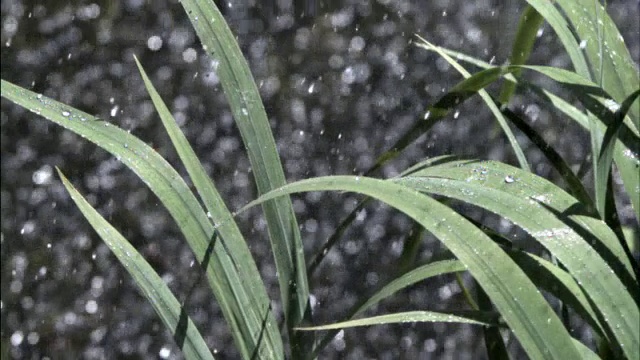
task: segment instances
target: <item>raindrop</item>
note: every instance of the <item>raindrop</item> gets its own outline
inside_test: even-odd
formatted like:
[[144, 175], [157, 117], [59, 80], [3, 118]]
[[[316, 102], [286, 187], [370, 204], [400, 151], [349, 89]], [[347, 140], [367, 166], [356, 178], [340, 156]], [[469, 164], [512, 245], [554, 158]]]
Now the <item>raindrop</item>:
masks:
[[453, 116], [455, 120], [456, 119], [459, 117], [460, 113], [460, 111], [458, 110], [456, 110]]
[[607, 99], [604, 101], [604, 105], [612, 112], [615, 112], [619, 110], [620, 108], [620, 104], [619, 104], [615, 101], [611, 99]]
[[170, 350], [167, 346], [163, 346], [160, 350], [159, 353], [159, 357], [163, 359], [168, 359], [171, 354], [171, 348]]
[[96, 313], [98, 309], [98, 305], [96, 301], [94, 300], [90, 300], [86, 302], [85, 307], [85, 311], [89, 314], [94, 314]]
[[507, 175], [504, 180], [507, 183], [511, 183], [515, 182], [515, 180], [513, 176], [509, 175]]
[[116, 104], [110, 111], [110, 115], [111, 117], [115, 117], [117, 115], [119, 108], [118, 104], [117, 106]]
[[187, 48], [182, 54], [182, 57], [185, 62], [190, 63], [194, 62], [195, 61], [197, 57], [197, 53], [195, 49], [191, 48]]
[[13, 333], [10, 339], [12, 345], [14, 346], [18, 346], [23, 342], [24, 336], [22, 331], [17, 331]]
[[243, 115], [246, 115], [244, 116], [248, 115], [248, 110], [246, 108], [242, 108], [241, 110]]
[[162, 39], [159, 36], [155, 35], [150, 37], [147, 41], [147, 46], [150, 50], [155, 51], [157, 51], [162, 47], [163, 43]]
[[71, 115], [71, 113], [67, 111], [62, 111], [62, 112], [61, 114], [66, 117], [67, 117]]
[[32, 177], [32, 181], [37, 185], [45, 185], [49, 183], [50, 183], [53, 173], [53, 169], [48, 165], [44, 165], [38, 170], [33, 173]]
[[354, 69], [350, 66], [346, 68], [345, 69], [341, 75], [341, 79], [344, 83], [348, 84], [352, 84], [356, 79], [356, 75]]
[[579, 48], [581, 49], [585, 49], [587, 45], [587, 40], [582, 40], [579, 44]]

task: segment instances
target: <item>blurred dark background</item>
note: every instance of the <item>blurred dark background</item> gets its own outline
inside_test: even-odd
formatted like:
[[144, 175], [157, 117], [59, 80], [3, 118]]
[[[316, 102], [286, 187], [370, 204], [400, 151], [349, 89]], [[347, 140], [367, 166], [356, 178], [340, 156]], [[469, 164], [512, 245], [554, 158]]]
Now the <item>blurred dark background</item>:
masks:
[[[192, 254], [167, 212], [142, 182], [111, 155], [77, 136], [3, 99], [1, 111], [1, 338], [3, 350], [10, 358], [128, 358], [132, 359], [181, 358], [170, 335], [121, 266], [71, 202], [53, 169], [57, 165], [103, 215], [140, 250], [182, 301], [198, 277]], [[218, 1], [248, 60], [265, 102], [288, 181], [323, 175], [361, 173], [423, 114], [427, 106], [461, 78], [444, 60], [412, 44], [415, 33], [441, 45], [499, 64], [506, 61], [524, 1], [462, 0], [411, 1], [367, 0], [329, 1]], [[256, 197], [250, 167], [215, 72], [216, 60], [206, 57], [179, 1], [1, 1], [2, 78], [81, 109], [120, 126], [146, 141], [183, 171], [156, 114], [132, 59], [137, 55], [233, 211]], [[356, 221], [311, 279], [315, 318], [320, 323], [341, 319], [352, 305], [396, 274], [398, 260], [412, 224], [408, 218], [376, 202], [359, 213]], [[406, 324], [346, 330], [335, 339], [320, 358], [365, 359], [429, 358], [481, 359], [486, 357], [480, 328], [453, 324]], [[390, 177], [425, 157], [452, 153], [474, 158], [495, 159], [515, 164], [515, 157], [482, 102], [474, 98], [420, 139], [398, 159], [384, 168], [379, 176]], [[312, 193], [293, 197], [309, 260], [360, 198], [354, 194]], [[590, 147], [586, 132], [544, 107], [532, 94], [519, 94], [512, 107], [523, 115], [578, 169]], [[459, 287], [451, 276], [411, 287], [373, 309], [368, 315], [418, 309], [441, 310], [466, 306]], [[205, 282], [200, 282], [185, 305], [219, 359], [233, 359], [237, 356], [220, 312]], [[277, 302], [275, 271], [261, 212], [256, 210], [238, 218], [271, 294]], [[639, 1], [608, 1], [608, 9], [623, 35], [636, 62], [640, 52]], [[531, 61], [535, 63], [570, 68], [570, 63], [551, 28], [543, 26]], [[471, 209], [474, 216], [496, 230], [516, 236], [520, 233], [507, 222]], [[537, 174], [558, 179], [538, 151], [526, 145], [528, 155]], [[426, 236], [420, 247], [417, 261], [424, 262], [443, 252], [435, 239]], [[629, 202], [621, 195], [618, 206], [624, 221], [635, 227]], [[589, 343], [591, 335], [576, 324], [575, 335]]]

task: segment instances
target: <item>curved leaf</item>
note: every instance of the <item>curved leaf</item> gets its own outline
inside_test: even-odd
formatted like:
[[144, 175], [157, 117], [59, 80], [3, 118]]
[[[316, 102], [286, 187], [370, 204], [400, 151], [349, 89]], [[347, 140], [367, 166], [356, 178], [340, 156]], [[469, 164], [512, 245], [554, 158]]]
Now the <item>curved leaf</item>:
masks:
[[[284, 174], [268, 119], [257, 88], [247, 63], [242, 54], [233, 34], [213, 1], [201, 0], [182, 0], [181, 3], [187, 12], [206, 53], [214, 60], [219, 60], [216, 70], [248, 153], [258, 190], [262, 194], [285, 184]], [[297, 250], [303, 248], [297, 223], [290, 199], [285, 197], [262, 204], [268, 228], [277, 271], [282, 303], [288, 329], [292, 338], [296, 336], [290, 330], [310, 314], [308, 304], [308, 284], [304, 253]], [[305, 351], [296, 347], [302, 343], [294, 338], [291, 342], [296, 353]]]
[[[614, 160], [626, 190], [629, 195], [636, 217], [640, 222], [640, 189], [637, 185], [640, 181], [640, 171], [637, 170], [640, 166], [640, 141], [638, 140], [639, 132], [633, 129], [638, 127], [639, 117], [633, 117], [633, 114], [628, 114], [631, 118], [631, 122], [626, 122], [627, 125], [635, 123], [637, 126], [630, 126], [623, 127], [619, 130], [623, 132], [623, 137], [628, 141], [617, 140], [614, 149]], [[505, 79], [511, 82], [517, 82], [525, 86], [529, 89], [540, 95], [541, 99], [548, 103], [587, 130], [591, 129], [591, 124], [588, 116], [571, 104], [554, 94], [533, 84], [523, 81], [519, 81], [514, 78], [512, 74], [505, 74]], [[439, 50], [449, 55], [478, 67], [485, 69], [491, 68], [495, 66], [478, 59], [455, 51], [438, 47]], [[606, 123], [599, 123], [601, 133], [605, 133]]]
[[[602, 315], [604, 323], [626, 353], [634, 354], [640, 346], [640, 315], [635, 297], [640, 293], [633, 269], [613, 232], [603, 222], [581, 214], [580, 208], [572, 197], [542, 178], [506, 165], [494, 162], [461, 162], [428, 168], [414, 176], [394, 181], [422, 191], [452, 197], [487, 209], [511, 221], [532, 235], [558, 259], [577, 280]], [[608, 264], [598, 253], [608, 253]]]
[[[512, 51], [508, 62], [513, 65], [521, 65], [525, 64], [531, 53], [535, 42], [538, 37], [537, 34], [539, 29], [544, 22], [544, 18], [530, 5], [527, 5], [521, 15], [514, 41], [513, 40]], [[516, 84], [511, 82], [505, 82], [502, 87], [500, 94], [498, 98], [500, 103], [507, 104], [511, 98], [516, 88]], [[517, 77], [520, 74], [517, 72], [513, 74]]]
[[[582, 50], [587, 59], [594, 81], [611, 95], [616, 102], [621, 103], [634, 91], [638, 88], [640, 82], [637, 65], [631, 56], [622, 36], [614, 23], [600, 2], [589, 0], [556, 0], [557, 4], [561, 7], [577, 38], [574, 42], [566, 43], [564, 47], [577, 45]], [[640, 119], [640, 101], [636, 100], [630, 112], [634, 119]], [[640, 120], [635, 121], [635, 132], [640, 131]]]
[[[220, 235], [220, 240], [230, 255], [234, 269], [242, 280], [246, 292], [240, 291], [241, 287], [235, 286], [230, 287], [236, 297], [244, 297], [242, 303], [250, 302], [253, 306], [244, 306], [237, 309], [239, 316], [253, 318], [247, 323], [264, 321], [265, 335], [262, 342], [256, 345], [266, 348], [260, 353], [283, 356], [283, 347], [277, 324], [271, 311], [267, 312], [267, 316], [256, 311], [263, 308], [270, 302], [260, 277], [259, 272], [247, 244], [231, 214], [217, 190], [182, 132], [178, 126], [166, 105], [162, 100], [136, 57], [135, 60], [148, 92], [179, 156], [186, 168], [208, 212], [208, 216], [212, 221], [222, 224], [217, 230]], [[256, 332], [260, 329], [246, 329], [245, 336]], [[243, 340], [250, 344], [256, 342], [249, 335]]]
[[377, 325], [397, 323], [435, 322], [464, 323], [478, 325], [489, 325], [490, 323], [485, 320], [487, 318], [481, 313], [470, 313], [466, 316], [462, 316], [436, 312], [426, 311], [412, 311], [376, 316], [324, 325], [305, 327], [298, 327], [297, 330], [306, 331], [332, 330], [356, 327]]
[[365, 177], [331, 176], [305, 180], [293, 183], [268, 193], [248, 205], [244, 209], [276, 197], [302, 191], [322, 191], [331, 190], [356, 192], [376, 198], [405, 213], [423, 226], [442, 242], [465, 266], [487, 293], [530, 357], [555, 359], [578, 358], [578, 354], [566, 329], [524, 272], [506, 255], [504, 251], [481, 231], [459, 215], [443, 205], [419, 192], [392, 182]]
[[[205, 267], [209, 283], [229, 325], [239, 351], [245, 358], [250, 358], [255, 351], [264, 329], [261, 318], [266, 316], [269, 311], [270, 304], [265, 304], [256, 311], [264, 315], [259, 319], [251, 317], [242, 317], [243, 309], [252, 306], [247, 295], [250, 291], [244, 288], [247, 284], [237, 272], [232, 259], [227, 252], [227, 248], [219, 244], [217, 233], [198, 201], [178, 173], [154, 150], [139, 139], [125, 131], [107, 122], [98, 119], [88, 114], [2, 80], [2, 96], [61, 126], [74, 132], [94, 143], [115, 156], [134, 172], [154, 193], [167, 209], [180, 228], [200, 264]], [[279, 356], [277, 349], [260, 347], [260, 351], [266, 351], [265, 355]], [[236, 291], [245, 292], [243, 296], [236, 296]], [[222, 233], [220, 238], [226, 238], [226, 234]]]
[[65, 187], [73, 200], [94, 229], [107, 245], [134, 280], [143, 294], [149, 301], [168, 329], [173, 331], [174, 338], [186, 357], [190, 359], [214, 359], [205, 342], [195, 325], [168, 287], [156, 272], [135, 248], [89, 204], [73, 186], [59, 169], [56, 169]]

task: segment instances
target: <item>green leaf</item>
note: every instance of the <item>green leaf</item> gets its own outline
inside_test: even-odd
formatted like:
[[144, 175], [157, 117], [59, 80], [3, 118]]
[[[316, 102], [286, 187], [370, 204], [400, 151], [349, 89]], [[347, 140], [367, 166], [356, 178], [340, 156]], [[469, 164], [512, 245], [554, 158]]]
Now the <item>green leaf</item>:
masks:
[[[577, 280], [603, 317], [606, 328], [616, 339], [625, 352], [633, 355], [640, 346], [640, 315], [635, 297], [640, 291], [632, 266], [614, 234], [604, 223], [582, 213], [579, 204], [570, 196], [546, 180], [529, 173], [500, 163], [468, 161], [428, 168], [409, 178], [399, 179], [395, 181], [422, 191], [454, 198], [482, 207], [511, 221], [529, 233], [554, 255]], [[607, 263], [600, 254], [607, 257]]]
[[467, 270], [463, 263], [456, 260], [443, 260], [420, 266], [406, 273], [391, 281], [376, 292], [356, 308], [349, 317], [351, 318], [356, 317], [384, 299], [389, 297], [401, 290], [429, 278], [445, 274], [457, 272], [462, 272]]
[[[632, 105], [640, 95], [640, 88], [628, 97], [614, 113], [603, 137], [600, 152], [597, 157], [596, 176], [597, 179], [596, 184], [602, 188], [595, 192], [601, 197], [596, 203], [605, 203], [606, 190], [609, 183], [609, 177], [616, 143], [625, 118]], [[635, 139], [640, 143], [640, 138]]]
[[249, 204], [246, 208], [276, 197], [303, 191], [324, 191], [329, 190], [357, 192], [378, 199], [403, 212], [421, 224], [447, 247], [465, 266], [487, 293], [530, 357], [558, 359], [578, 358], [578, 354], [566, 329], [524, 272], [510, 259], [506, 253], [479, 229], [447, 207], [417, 191], [392, 182], [364, 177], [332, 176], [304, 180], [290, 184], [266, 194]]
[[[565, 47], [583, 44], [582, 48], [595, 82], [599, 84], [617, 103], [621, 103], [633, 92], [638, 89], [640, 82], [637, 64], [632, 58], [620, 32], [600, 2], [589, 0], [556, 0], [562, 10], [575, 33], [576, 38], [573, 42], [563, 43]], [[635, 131], [640, 130], [640, 101], [636, 100], [630, 111], [631, 115], [635, 119]]]
[[[634, 128], [633, 123], [638, 124], [639, 118], [634, 118], [632, 113], [627, 115], [631, 117], [631, 122], [626, 122], [626, 126], [620, 128], [619, 138], [614, 148], [614, 159], [619, 173], [623, 181], [624, 186], [630, 198], [637, 219], [640, 219], [640, 196], [638, 196], [639, 189], [637, 185], [640, 183], [640, 171], [637, 170], [640, 166], [640, 158], [637, 157], [640, 152], [640, 141], [638, 141], [639, 133]], [[538, 94], [543, 100], [587, 130], [591, 129], [591, 124], [588, 116], [571, 104], [554, 94], [533, 84], [524, 81], [520, 81], [521, 84]], [[481, 68], [486, 69], [494, 67], [494, 66], [478, 59], [449, 49], [438, 48], [443, 52], [455, 58]], [[514, 78], [512, 74], [504, 74], [505, 79], [511, 82], [520, 82]], [[607, 124], [603, 122], [598, 125], [604, 134]], [[621, 139], [625, 139], [624, 143]]]
[[[471, 313], [467, 316], [461, 316], [444, 313], [433, 312], [429, 311], [411, 311], [384, 315], [376, 316], [324, 325], [307, 327], [298, 327], [297, 330], [306, 331], [315, 331], [340, 329], [356, 327], [377, 325], [397, 323], [435, 322], [464, 323], [478, 325], [489, 325], [482, 313]], [[479, 319], [474, 319], [475, 316]]]
[[[181, 3], [187, 12], [206, 53], [213, 59], [219, 62], [216, 72], [221, 83], [247, 150], [259, 193], [262, 194], [285, 184], [285, 178], [267, 116], [257, 88], [246, 62], [233, 34], [213, 1], [199, 0], [182, 0]], [[310, 314], [308, 304], [308, 283], [304, 255], [299, 230], [290, 199], [284, 197], [262, 204], [268, 227], [277, 270], [284, 313], [294, 349], [294, 356], [305, 349], [295, 350], [301, 345], [291, 330]]]
[[590, 79], [589, 69], [585, 58], [580, 48], [579, 43], [574, 36], [570, 25], [566, 20], [562, 13], [554, 6], [553, 1], [545, 0], [527, 0], [527, 3], [535, 9], [549, 24], [553, 28], [568, 54], [574, 66], [576, 72], [587, 79]]
[[[373, 294], [352, 309], [346, 319], [350, 320], [369, 309], [384, 299], [389, 297], [395, 294], [401, 290], [429, 278], [449, 273], [466, 271], [466, 267], [460, 262], [456, 260], [442, 260], [420, 266], [400, 276], [386, 284]], [[314, 356], [325, 347], [334, 337], [337, 331], [331, 331], [319, 342], [314, 351]]]
[[[640, 82], [636, 63], [632, 59], [621, 34], [599, 1], [585, 0], [556, 0], [565, 16], [561, 16], [559, 10], [547, 0], [526, 0], [544, 16], [561, 40], [573, 63], [577, 73], [588, 79], [592, 79], [610, 95], [615, 103], [622, 103], [637, 87]], [[640, 177], [638, 169], [640, 145], [626, 145], [635, 151], [629, 152], [622, 150], [616, 152], [621, 154], [614, 157], [619, 168], [626, 189], [632, 200], [636, 216], [640, 221], [640, 195], [637, 186]], [[596, 196], [596, 204], [603, 218], [612, 216], [605, 211], [606, 206], [605, 199], [608, 179], [597, 175], [609, 170], [600, 168], [595, 155], [593, 161]], [[594, 155], [601, 153], [601, 138], [604, 131], [600, 125], [595, 123], [593, 116], [589, 115], [589, 125], [585, 127], [590, 131]], [[632, 134], [638, 134], [640, 127], [640, 100], [636, 100], [636, 105], [631, 107], [631, 121], [628, 125]]]
[[523, 119], [512, 111], [505, 107], [501, 111], [516, 127], [532, 141], [551, 163], [555, 169], [559, 172], [569, 189], [570, 194], [577, 198], [583, 204], [589, 209], [595, 210], [595, 206], [588, 192], [581, 181], [579, 177], [574, 174], [570, 167], [548, 142]]
[[73, 200], [94, 229], [107, 245], [132, 277], [144, 296], [153, 307], [164, 323], [166, 327], [172, 331], [174, 338], [186, 357], [190, 359], [214, 359], [205, 342], [192, 320], [161, 278], [135, 248], [91, 206], [73, 186], [59, 169], [56, 169], [65, 187]]
[[433, 106], [428, 111], [434, 115], [438, 115], [442, 110], [446, 114], [449, 110], [476, 93], [478, 93], [487, 105], [503, 130], [518, 160], [520, 167], [526, 170], [530, 170], [530, 168], [523, 151], [516, 138], [498, 107], [491, 97], [483, 88], [487, 86], [498, 79], [503, 73], [502, 68], [497, 68], [487, 69], [485, 74], [473, 76], [461, 66], [452, 58], [446, 54], [441, 52], [425, 39], [418, 36], [422, 43], [417, 46], [430, 46], [460, 73], [466, 79], [455, 86]]
[[[489, 359], [496, 360], [506, 360], [510, 359], [503, 337], [498, 326], [485, 326], [483, 330], [485, 345]], [[487, 295], [482, 288], [476, 286], [476, 290], [479, 308], [480, 310], [489, 311], [493, 310], [493, 306], [490, 301]]]
[[[251, 302], [244, 302], [248, 296], [235, 297], [235, 291], [242, 291], [239, 285], [245, 282], [236, 271], [234, 264], [220, 238], [224, 238], [225, 234], [219, 237], [212, 224], [195, 197], [179, 174], [154, 150], [139, 139], [125, 131], [107, 122], [98, 119], [88, 114], [2, 80], [2, 96], [27, 109], [59, 125], [76, 133], [99, 146], [112, 154], [135, 173], [153, 192], [167, 209], [178, 225], [194, 253], [197, 260], [206, 270], [209, 283], [229, 325], [239, 351], [246, 358], [250, 358], [256, 349], [254, 343], [244, 342], [248, 335], [245, 329], [252, 329], [251, 338], [258, 342], [264, 330], [263, 321], [241, 316], [242, 308], [251, 306]], [[264, 304], [257, 310], [265, 319], [270, 309], [270, 304]], [[277, 358], [279, 354], [275, 352], [259, 353], [260, 356], [273, 356]]]
[[[536, 40], [538, 31], [544, 22], [544, 18], [530, 5], [527, 5], [520, 18], [515, 38], [513, 42], [511, 55], [508, 63], [514, 65], [521, 65], [525, 64], [531, 53]], [[516, 84], [512, 82], [504, 82], [501, 92], [498, 98], [499, 102], [506, 105], [508, 103], [516, 89]], [[514, 72], [515, 77], [519, 77], [519, 72]]]
[[[242, 340], [250, 348], [257, 346], [264, 348], [259, 353], [283, 357], [283, 347], [277, 324], [271, 311], [267, 312], [266, 323], [262, 325], [264, 314], [257, 312], [270, 302], [256, 265], [247, 244], [231, 214], [186, 138], [178, 126], [166, 105], [162, 100], [136, 57], [135, 60], [148, 92], [167, 132], [190, 176], [208, 212], [208, 216], [215, 223], [221, 224], [217, 229], [220, 239], [232, 260], [234, 270], [242, 281], [231, 287], [234, 297], [239, 299], [243, 306], [234, 308], [235, 316], [245, 319], [239, 322], [240, 326], [251, 324], [261, 326], [252, 328], [248, 326], [243, 329]], [[262, 326], [266, 329], [264, 339], [259, 342], [255, 335], [260, 334]]]

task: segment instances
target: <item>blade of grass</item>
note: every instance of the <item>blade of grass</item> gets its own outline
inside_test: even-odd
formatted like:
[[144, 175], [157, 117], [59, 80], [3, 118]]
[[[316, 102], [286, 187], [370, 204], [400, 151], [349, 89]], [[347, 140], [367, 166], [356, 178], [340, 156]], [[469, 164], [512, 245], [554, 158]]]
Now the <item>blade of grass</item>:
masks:
[[[394, 181], [428, 192], [455, 198], [484, 208], [508, 219], [528, 232], [550, 251], [552, 255], [558, 258], [583, 288], [605, 320], [606, 327], [617, 339], [622, 351], [633, 359], [640, 346], [640, 315], [635, 297], [640, 291], [632, 269], [614, 234], [609, 230], [610, 235], [605, 238], [598, 238], [595, 228], [608, 229], [603, 222], [599, 223], [590, 217], [580, 215], [580, 210], [570, 196], [543, 179], [500, 163], [490, 162], [469, 162], [448, 166], [432, 167], [419, 174], [422, 178], [415, 176]], [[592, 246], [598, 247], [600, 253], [606, 250], [614, 252], [615, 258], [608, 265]], [[615, 259], [619, 265], [610, 264]]]
[[575, 175], [569, 166], [564, 160], [544, 138], [530, 126], [517, 114], [505, 107], [501, 107], [502, 111], [506, 118], [510, 121], [524, 134], [532, 141], [545, 156], [559, 173], [568, 186], [569, 193], [577, 199], [591, 211], [595, 211], [595, 206], [589, 194], [578, 176]]
[[[509, 360], [510, 358], [503, 339], [502, 335], [498, 326], [484, 326], [483, 331], [484, 339], [487, 352], [488, 358], [494, 360]], [[482, 311], [492, 311], [493, 307], [485, 291], [480, 287], [476, 285], [476, 292], [479, 306]]]
[[[467, 181], [470, 187], [481, 187], [480, 192], [476, 192], [470, 188], [464, 190], [476, 196], [464, 197], [465, 201], [479, 201], [480, 194], [485, 194], [489, 192], [497, 196], [503, 196], [516, 197], [512, 201], [522, 201], [522, 206], [534, 211], [543, 217], [551, 217], [545, 210], [555, 215], [570, 211], [567, 216], [558, 218], [563, 221], [573, 224], [574, 229], [584, 236], [588, 236], [592, 247], [597, 248], [600, 256], [604, 258], [628, 287], [633, 288], [638, 286], [638, 281], [635, 276], [634, 261], [627, 257], [615, 234], [606, 224], [590, 215], [582, 204], [576, 202], [574, 198], [546, 180], [533, 174], [522, 172], [502, 163], [491, 161], [475, 161], [468, 160], [448, 163], [422, 170], [411, 177], [412, 181], [419, 181], [419, 177], [427, 177], [429, 181], [449, 181], [460, 186], [462, 180]], [[488, 202], [484, 205], [495, 204], [495, 200], [489, 201], [489, 196], [483, 196]], [[495, 210], [503, 211], [502, 206], [496, 206]], [[540, 209], [536, 204], [542, 205], [545, 209]], [[449, 196], [457, 192], [448, 191]], [[589, 231], [582, 232], [581, 228]]]
[[[640, 82], [636, 65], [632, 59], [621, 35], [599, 1], [587, 0], [560, 0], [556, 1], [565, 16], [557, 16], [558, 10], [555, 6], [544, 0], [526, 0], [544, 16], [559, 37], [570, 56], [576, 70], [581, 75], [588, 79], [594, 79], [618, 103], [622, 102], [629, 94], [635, 90]], [[593, 156], [594, 178], [596, 193], [596, 205], [603, 218], [612, 217], [606, 211], [607, 177], [597, 176], [609, 169], [600, 169], [595, 155], [601, 153], [602, 130], [593, 117], [589, 114], [589, 130], [591, 134]], [[625, 187], [630, 195], [636, 192], [632, 181], [639, 177], [628, 174], [632, 171], [639, 172], [621, 156], [619, 166], [629, 167], [621, 171]], [[631, 112], [632, 123], [629, 125], [636, 134], [640, 129], [640, 106], [633, 106]], [[640, 212], [640, 196], [632, 196], [637, 216]]]
[[587, 62], [573, 33], [570, 25], [566, 20], [562, 13], [554, 6], [554, 2], [547, 0], [527, 0], [527, 3], [535, 9], [551, 26], [562, 43], [570, 58], [574, 66], [575, 72], [590, 80], [591, 76]]
[[[483, 88], [500, 78], [488, 74], [486, 78], [482, 76], [477, 76], [477, 83], [469, 72], [460, 65], [451, 57], [435, 48], [434, 50], [459, 72], [464, 77], [466, 82], [460, 83], [449, 92], [449, 94], [456, 94], [456, 92], [463, 94], [467, 91], [473, 92], [469, 96], [476, 92], [480, 95], [493, 114], [495, 118], [505, 134], [515, 154], [521, 168], [530, 171], [530, 167], [522, 149], [504, 117], [490, 96]], [[417, 36], [421, 41], [428, 46], [434, 46], [423, 38]], [[465, 98], [458, 99], [457, 96], [453, 105], [459, 101], [464, 101]], [[452, 105], [446, 104], [447, 108], [451, 108]], [[437, 108], [440, 101], [433, 107]], [[459, 89], [455, 88], [460, 85]], [[500, 71], [496, 71], [498, 74]]]
[[[622, 36], [615, 24], [599, 1], [587, 0], [556, 0], [578, 38], [570, 46], [576, 46], [576, 42], [581, 42], [577, 46], [583, 52], [586, 57], [594, 79], [617, 103], [621, 103], [633, 92], [637, 89], [640, 82], [637, 65], [631, 56]], [[636, 119], [634, 123], [636, 131], [640, 130], [640, 101], [636, 100], [635, 105], [631, 107], [630, 113], [632, 118]]]
[[[598, 186], [604, 186], [605, 188], [599, 191], [595, 191], [597, 196], [602, 196], [602, 198], [598, 199], [597, 203], [605, 204], [606, 187], [608, 186], [615, 145], [625, 118], [631, 107], [640, 95], [640, 89], [638, 89], [625, 99], [619, 108], [615, 112], [614, 117], [610, 124], [609, 124], [603, 137], [600, 152], [596, 158], [597, 166], [596, 168], [597, 172], [596, 177], [600, 180], [597, 183]], [[640, 141], [640, 137], [636, 140]]]
[[[638, 132], [631, 127], [626, 126], [620, 129], [623, 133], [622, 137], [630, 140], [624, 143], [618, 139], [614, 148], [614, 159], [625, 188], [630, 198], [637, 220], [640, 220], [640, 196], [633, 196], [638, 193], [637, 184], [640, 183], [640, 172], [637, 170], [640, 165], [640, 159], [637, 157], [640, 152], [640, 141], [637, 140]], [[590, 124], [589, 117], [568, 102], [548, 91], [526, 81], [519, 82], [528, 89], [538, 94], [540, 98], [564, 114], [584, 128], [590, 130]], [[457, 59], [461, 60], [483, 69], [491, 68], [495, 66], [478, 59], [449, 49], [440, 48], [440, 50]], [[507, 81], [518, 82], [510, 73], [504, 76]], [[631, 122], [626, 124], [638, 123], [638, 118], [634, 118], [632, 113], [627, 115], [631, 117]], [[598, 125], [604, 129], [606, 126], [603, 122]]]
[[[593, 134], [596, 128], [600, 131], [611, 123], [614, 117], [610, 109], [615, 102], [606, 92], [590, 81], [574, 73], [562, 69], [540, 66], [508, 66], [499, 71], [494, 67], [489, 67], [454, 87], [462, 87], [465, 82], [476, 85], [488, 84], [495, 80], [493, 76], [501, 76], [519, 69], [527, 69], [536, 71], [561, 83], [567, 88], [593, 113], [600, 114], [598, 118], [592, 115], [583, 116], [587, 119], [586, 126]], [[639, 161], [636, 154], [640, 147], [637, 132], [632, 120], [625, 118], [624, 125], [620, 132], [619, 138], [626, 148], [616, 151], [616, 161], [623, 179], [627, 191], [632, 195], [638, 191], [635, 185], [640, 176], [637, 168]], [[606, 189], [599, 189], [607, 183], [600, 181], [596, 187], [598, 197], [602, 200], [606, 194]], [[640, 213], [640, 196], [631, 196], [635, 211]], [[427, 43], [421, 47], [437, 52], [442, 55], [446, 55], [433, 45]], [[604, 216], [605, 202], [595, 202], [600, 213]], [[470, 92], [461, 97], [459, 91], [455, 101], [459, 102], [472, 94]], [[395, 148], [394, 154], [398, 153], [404, 148]], [[574, 113], [572, 118], [583, 117]], [[592, 136], [592, 141], [596, 139], [600, 136]], [[416, 135], [412, 135], [414, 140]]]
[[429, 311], [410, 311], [405, 312], [376, 316], [360, 319], [352, 320], [324, 325], [305, 327], [298, 327], [297, 330], [306, 331], [316, 331], [342, 329], [356, 327], [400, 323], [431, 322], [464, 323], [476, 325], [489, 325], [486, 319], [487, 315], [484, 313], [476, 312], [470, 313], [466, 316], [459, 316], [446, 313], [442, 313]]
[[380, 200], [404, 213], [420, 223], [446, 246], [468, 269], [471, 274], [485, 290], [530, 357], [537, 358], [561, 359], [578, 357], [573, 341], [559, 319], [527, 276], [498, 246], [479, 229], [445, 206], [419, 192], [392, 182], [365, 177], [331, 176], [304, 180], [290, 184], [266, 194], [249, 204], [244, 209], [276, 197], [302, 191], [324, 191], [328, 190], [357, 192]]
[[[242, 282], [232, 287], [235, 297], [240, 298], [245, 306], [240, 307], [237, 316], [246, 317], [250, 316], [252, 320], [245, 323], [260, 324], [265, 315], [259, 312], [269, 306], [270, 301], [256, 265], [247, 244], [231, 214], [217, 190], [170, 112], [151, 82], [139, 61], [135, 58], [136, 64], [160, 118], [192, 180], [207, 210], [209, 218], [220, 225], [217, 230], [224, 245], [233, 261], [234, 268]], [[266, 317], [264, 342], [259, 343], [254, 337], [261, 333], [260, 328], [244, 329], [244, 341], [254, 346], [266, 347], [259, 354], [269, 354], [283, 356], [283, 347], [277, 324], [271, 310]]]
[[[509, 64], [516, 65], [522, 65], [526, 63], [532, 51], [535, 42], [537, 38], [538, 29], [543, 25], [544, 19], [531, 5], [527, 5], [520, 18], [515, 38], [513, 42], [511, 55], [509, 59]], [[505, 82], [502, 87], [498, 100], [502, 104], [508, 104], [516, 88], [516, 84], [512, 82]], [[519, 72], [513, 72], [514, 77], [519, 77]]]
[[[373, 294], [351, 309], [345, 321], [350, 320], [363, 313], [382, 300], [391, 296], [403, 289], [432, 277], [458, 272], [466, 271], [466, 267], [460, 261], [454, 260], [441, 260], [420, 266], [399, 276], [382, 287]], [[312, 357], [316, 357], [319, 352], [325, 348], [338, 332], [336, 331], [329, 331], [319, 342], [315, 349]]]
[[[309, 276], [312, 276], [313, 274], [332, 247], [339, 241], [342, 235], [350, 225], [356, 217], [357, 213], [368, 203], [369, 199], [368, 197], [360, 201], [360, 202], [340, 223], [334, 232], [330, 235], [328, 239], [322, 247], [313, 258], [309, 265], [308, 272]], [[456, 156], [448, 155], [444, 155], [442, 156], [437, 156], [420, 162], [411, 167], [403, 172], [403, 174], [413, 171], [417, 171], [418, 169], [452, 160], [457, 158]]]
[[144, 296], [148, 300], [167, 328], [173, 332], [174, 339], [188, 359], [214, 359], [205, 342], [195, 325], [184, 309], [161, 278], [136, 249], [107, 221], [92, 207], [72, 185], [60, 170], [56, 168], [58, 174], [71, 197], [85, 217], [132, 277]]
[[[1, 91], [3, 97], [89, 140], [112, 154], [135, 173], [153, 192], [167, 209], [180, 228], [199, 263], [206, 268], [207, 278], [216, 298], [229, 325], [240, 354], [245, 358], [250, 358], [256, 349], [253, 343], [247, 342], [245, 329], [252, 329], [258, 333], [251, 333], [251, 338], [258, 338], [264, 329], [262, 322], [244, 323], [253, 320], [249, 317], [243, 318], [241, 308], [251, 304], [242, 302], [247, 297], [235, 298], [234, 287], [243, 282], [226, 250], [223, 246], [218, 246], [217, 235], [213, 226], [196, 198], [179, 174], [154, 150], [139, 139], [118, 127], [41, 95], [2, 80]], [[267, 303], [262, 310], [265, 314], [270, 311]], [[263, 356], [272, 355], [278, 357], [277, 353], [267, 353]]]
[[512, 241], [500, 234], [486, 227], [472, 219], [466, 218], [484, 231], [495, 242], [503, 247], [507, 253], [529, 276], [536, 286], [548, 292], [560, 300], [562, 304], [570, 307], [580, 316], [591, 325], [593, 330], [600, 336], [604, 335], [604, 329], [600, 323], [592, 304], [574, 278], [557, 264], [557, 259], [554, 261], [548, 261], [536, 255], [514, 247]]
[[[285, 177], [267, 116], [257, 88], [247, 63], [231, 31], [213, 1], [197, 0], [182, 0], [181, 3], [185, 9], [202, 43], [206, 53], [213, 59], [220, 60], [216, 70], [240, 132], [251, 163], [259, 195], [285, 184]], [[306, 317], [310, 316], [308, 304], [309, 292], [303, 248], [297, 223], [290, 200], [287, 196], [262, 204], [268, 228], [277, 271], [283, 309], [295, 357], [298, 353], [303, 354], [310, 345], [303, 345], [292, 330]]]

